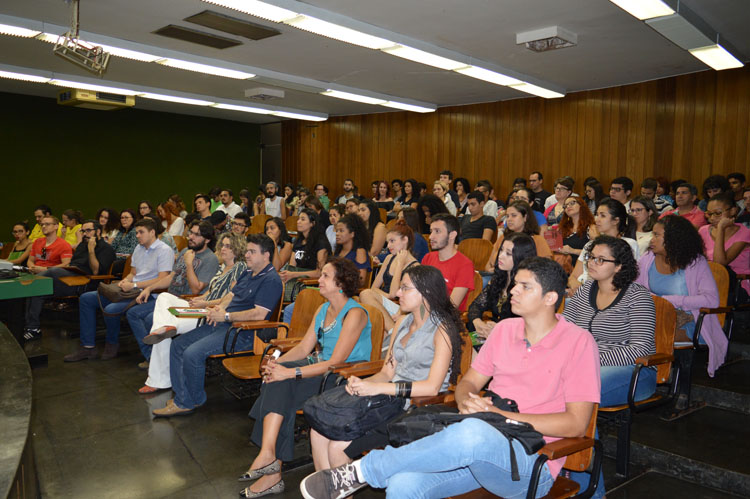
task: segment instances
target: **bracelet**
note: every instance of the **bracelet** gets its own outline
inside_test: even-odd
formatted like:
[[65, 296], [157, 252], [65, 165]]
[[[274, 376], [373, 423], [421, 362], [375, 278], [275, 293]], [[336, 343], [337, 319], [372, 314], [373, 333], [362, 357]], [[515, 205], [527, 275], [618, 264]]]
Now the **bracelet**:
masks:
[[403, 398], [410, 398], [412, 389], [412, 382], [395, 382], [395, 396]]

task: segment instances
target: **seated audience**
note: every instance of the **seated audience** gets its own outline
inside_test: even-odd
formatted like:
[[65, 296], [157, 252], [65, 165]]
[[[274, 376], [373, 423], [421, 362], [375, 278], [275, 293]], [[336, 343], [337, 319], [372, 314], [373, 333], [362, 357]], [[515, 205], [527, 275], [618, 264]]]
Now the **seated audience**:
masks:
[[146, 200], [142, 200], [138, 205], [138, 210], [137, 219], [139, 220], [148, 215], [154, 212], [152, 204]]
[[[699, 233], [705, 245], [705, 254], [707, 259], [728, 267], [736, 274], [750, 274], [750, 230], [741, 224], [734, 221], [737, 210], [732, 193], [726, 192], [710, 198], [705, 214], [709, 224], [700, 228]], [[741, 287], [750, 295], [750, 282], [744, 280]]]
[[287, 215], [292, 215], [297, 205], [298, 199], [294, 185], [290, 183], [284, 184], [284, 204], [286, 208]]
[[[80, 333], [80, 346], [77, 351], [64, 357], [65, 363], [97, 358], [97, 351], [95, 344], [97, 311], [102, 308], [106, 330], [105, 347], [101, 356], [101, 360], [109, 360], [117, 356], [119, 346], [120, 316], [130, 305], [129, 300], [111, 302], [105, 297], [99, 295], [98, 291], [89, 291], [80, 296], [79, 303]], [[152, 218], [147, 217], [135, 223], [134, 231], [138, 244], [133, 253], [130, 273], [117, 283], [124, 292], [134, 289], [142, 289], [168, 275], [172, 270], [174, 262], [174, 253], [167, 245], [157, 239], [156, 232], [156, 223]]]
[[316, 214], [322, 230], [325, 231], [328, 226], [330, 222], [328, 213], [319, 199], [313, 196], [308, 196], [305, 201], [305, 207], [314, 210]]
[[686, 218], [697, 228], [707, 224], [703, 211], [695, 204], [697, 197], [697, 189], [694, 185], [684, 182], [676, 187], [675, 200], [676, 208], [673, 210], [668, 210], [662, 214], [660, 218], [670, 215], [678, 215]]
[[[605, 198], [599, 202], [595, 216], [595, 221], [596, 233], [590, 236], [606, 235], [624, 239], [630, 246], [637, 261], [640, 256], [637, 243], [634, 238], [634, 225], [628, 216], [623, 204], [611, 198]], [[579, 286], [588, 280], [588, 263], [587, 255], [591, 249], [592, 240], [583, 247], [569, 278], [569, 286], [572, 294]]]
[[474, 191], [466, 196], [466, 205], [468, 214], [460, 218], [461, 228], [461, 240], [474, 238], [483, 239], [490, 241], [497, 228], [495, 219], [484, 214], [483, 210], [485, 202], [485, 199], [482, 193], [478, 191]]
[[404, 198], [402, 202], [394, 206], [394, 211], [400, 211], [401, 208], [410, 207], [416, 209], [419, 201], [419, 191], [418, 182], [412, 178], [404, 180], [403, 186]]
[[327, 211], [330, 205], [330, 199], [328, 198], [329, 188], [323, 184], [316, 184], [314, 188], [314, 193], [316, 198], [322, 203], [323, 209]]
[[745, 208], [745, 202], [743, 196], [743, 194], [745, 187], [746, 178], [744, 174], [739, 172], [734, 172], [727, 175], [727, 179], [729, 183], [734, 200], [738, 208], [741, 210]]
[[209, 220], [212, 213], [211, 208], [211, 198], [207, 195], [201, 194], [197, 194], [194, 199], [194, 212], [198, 214], [201, 220]]
[[556, 180], [555, 185], [554, 194], [552, 198], [552, 202], [545, 209], [544, 215], [548, 226], [558, 225], [564, 213], [563, 203], [573, 192], [574, 183], [570, 177], [561, 177]]
[[240, 200], [240, 207], [243, 213], [248, 214], [248, 215], [253, 213], [251, 200], [252, 196], [250, 189], [244, 188], [240, 190], [238, 195]]
[[542, 173], [538, 171], [534, 171], [529, 175], [528, 182], [528, 187], [533, 194], [533, 198], [531, 201], [531, 206], [535, 211], [544, 212], [545, 208], [544, 206], [546, 201], [551, 195], [551, 193], [543, 189], [543, 177]]
[[120, 225], [117, 234], [111, 244], [116, 254], [116, 261], [113, 269], [113, 273], [118, 274], [122, 274], [126, 258], [132, 255], [138, 243], [136, 238], [135, 223], [136, 215], [134, 211], [130, 209], [124, 209], [120, 214]]
[[653, 202], [656, 209], [657, 216], [667, 211], [672, 208], [671, 204], [663, 197], [658, 195], [657, 192], [659, 189], [659, 184], [656, 178], [645, 178], [641, 184], [640, 191], [640, 196], [650, 200]]
[[[264, 368], [261, 391], [250, 412], [255, 421], [250, 440], [261, 448], [245, 474], [240, 477], [240, 481], [257, 480], [240, 493], [240, 497], [257, 497], [259, 493], [276, 493], [284, 491], [284, 483], [281, 477], [281, 463], [293, 459], [295, 411], [301, 408], [306, 400], [320, 391], [323, 376], [331, 365], [347, 362], [369, 361], [372, 346], [371, 339], [371, 324], [366, 310], [353, 299], [359, 287], [359, 274], [354, 264], [349, 260], [335, 257], [323, 266], [319, 281], [320, 294], [328, 301], [319, 307], [301, 342], [276, 360], [271, 359]], [[333, 386], [335, 376], [330, 376], [328, 388]], [[312, 355], [319, 343], [320, 349], [316, 356]]]
[[292, 254], [288, 266], [279, 273], [281, 279], [285, 284], [285, 292], [284, 301], [290, 301], [292, 290], [297, 279], [315, 279], [320, 276], [320, 272], [331, 251], [329, 244], [317, 222], [317, 214], [312, 210], [305, 208], [299, 215], [297, 222], [297, 235], [293, 242]]
[[[38, 206], [34, 210], [34, 216], [36, 220], [36, 223], [31, 232], [29, 239], [32, 242], [40, 238], [45, 237], [42, 231], [41, 225], [41, 221], [44, 216], [52, 215], [52, 211], [50, 207], [43, 204]], [[61, 237], [62, 226], [61, 222], [58, 226], [57, 235], [59, 237]]]
[[453, 182], [453, 189], [457, 195], [458, 203], [456, 204], [457, 208], [458, 215], [460, 216], [466, 213], [466, 205], [468, 198], [468, 194], [472, 192], [471, 185], [467, 178], [461, 177], [457, 177]]
[[310, 194], [309, 190], [305, 187], [300, 187], [297, 192], [298, 196], [297, 197], [297, 206], [292, 214], [299, 215], [303, 209], [307, 207], [306, 202]]
[[161, 219], [154, 213], [150, 213], [146, 215], [145, 214], [144, 218], [150, 218], [155, 221], [156, 225], [156, 232], [158, 239], [163, 242], [173, 250], [176, 259], [179, 252], [173, 237], [166, 230], [163, 224]]
[[213, 252], [215, 239], [213, 230], [209, 223], [204, 222], [194, 222], [189, 226], [187, 247], [180, 252], [171, 272], [162, 278], [144, 287], [136, 301], [137, 305], [127, 310], [126, 317], [146, 362], [150, 360], [152, 346], [144, 342], [144, 338], [148, 335], [152, 325], [157, 296], [153, 294], [155, 290], [166, 289], [168, 293], [175, 297], [200, 294], [217, 272], [219, 268], [218, 260]]
[[397, 202], [400, 203], [404, 199], [403, 194], [403, 182], [401, 179], [397, 178], [391, 181], [392, 196], [395, 204]]
[[[552, 253], [544, 237], [539, 234], [540, 230], [533, 210], [529, 204], [523, 201], [515, 201], [506, 209], [506, 222], [507, 228], [506, 232], [522, 232], [532, 237], [535, 243], [537, 251], [537, 255], [543, 257], [551, 257]], [[495, 243], [489, 260], [484, 271], [493, 272], [497, 258], [497, 254], [503, 241], [503, 236], [499, 235]]]
[[420, 218], [421, 232], [423, 234], [429, 234], [431, 222], [433, 217], [439, 214], [450, 214], [444, 204], [443, 200], [432, 194], [426, 194], [421, 197], [418, 204], [417, 212]]
[[562, 238], [562, 248], [558, 251], [565, 255], [570, 255], [568, 264], [572, 267], [585, 245], [589, 240], [589, 232], [595, 230], [595, 224], [594, 217], [588, 209], [588, 204], [584, 198], [577, 196], [570, 196], [563, 203], [564, 210], [559, 227]]
[[179, 216], [184, 219], [188, 214], [186, 208], [186, 206], [184, 202], [178, 194], [173, 194], [169, 196], [167, 203], [174, 205], [177, 208]]
[[434, 182], [433, 187], [433, 194], [437, 197], [442, 200], [446, 208], [450, 214], [456, 216], [457, 214], [457, 210], [456, 206], [449, 193], [448, 185], [438, 180]]
[[360, 288], [366, 284], [365, 280], [368, 273], [372, 271], [370, 255], [367, 253], [371, 245], [369, 235], [362, 219], [355, 215], [345, 215], [336, 223], [336, 245], [333, 254], [337, 257], [345, 258], [353, 262], [359, 271], [360, 279]]
[[347, 200], [344, 205], [345, 207], [345, 214], [358, 214], [359, 202], [359, 197], [354, 197], [354, 198]]
[[374, 306], [380, 310], [384, 318], [384, 325], [387, 332], [392, 329], [396, 318], [399, 314], [399, 305], [394, 301], [401, 284], [401, 278], [403, 271], [419, 263], [412, 253], [415, 236], [412, 230], [403, 220], [398, 220], [387, 233], [387, 246], [389, 253], [374, 280], [370, 289], [364, 290], [360, 293], [360, 299], [362, 303]]
[[609, 196], [613, 199], [618, 201], [625, 206], [626, 211], [629, 211], [630, 207], [630, 203], [629, 199], [633, 188], [634, 187], [632, 179], [628, 177], [618, 177], [613, 179], [610, 185]]
[[395, 204], [393, 198], [389, 194], [389, 185], [386, 181], [378, 181], [377, 188], [377, 194], [374, 200], [376, 207], [384, 209], [386, 212], [390, 212], [393, 208]]
[[328, 212], [330, 225], [326, 227], [325, 234], [331, 248], [335, 248], [336, 242], [335, 227], [339, 219], [346, 214], [346, 209], [345, 205], [339, 204], [335, 204], [330, 207]]
[[483, 194], [485, 198], [485, 204], [483, 210], [485, 215], [496, 218], [498, 214], [498, 206], [496, 201], [490, 198], [490, 194], [493, 189], [491, 183], [487, 180], [480, 180], [476, 185], [475, 189]]
[[453, 304], [461, 311], [466, 311], [468, 294], [474, 287], [474, 267], [470, 259], [458, 251], [456, 241], [460, 235], [460, 228], [456, 217], [446, 213], [433, 216], [430, 228], [430, 242], [432, 249], [421, 261], [422, 265], [431, 265], [438, 268], [442, 273], [446, 283], [447, 291]]
[[658, 220], [659, 215], [659, 211], [650, 198], [643, 196], [636, 196], [631, 202], [631, 207], [629, 212], [635, 223], [635, 233], [638, 246], [638, 255], [642, 255], [646, 253], [649, 247], [653, 234], [652, 230], [654, 225]]
[[289, 262], [292, 252], [292, 245], [284, 221], [278, 217], [274, 217], [267, 220], [264, 227], [264, 233], [274, 241], [275, 249], [272, 260], [274, 268], [278, 271]]
[[354, 183], [352, 179], [348, 178], [344, 180], [343, 186], [343, 190], [344, 194], [339, 197], [336, 202], [338, 204], [346, 204], [348, 201], [356, 198], [354, 191]]
[[666, 206], [664, 210], [665, 211], [674, 207], [674, 199], [670, 194], [671, 182], [665, 177], [661, 176], [657, 176], [653, 178], [657, 181], [656, 198], [662, 199], [670, 206]]
[[[459, 411], [464, 414], [491, 411], [511, 419], [530, 423], [549, 443], [562, 437], [580, 437], [585, 433], [594, 408], [600, 399], [600, 378], [597, 346], [590, 333], [561, 319], [555, 312], [564, 298], [566, 275], [558, 264], [548, 259], [533, 257], [520, 264], [512, 292], [512, 311], [520, 316], [499, 323], [469, 369], [459, 381], [455, 396]], [[537, 453], [526, 454], [519, 443], [514, 443], [515, 454], [509, 453], [510, 441], [490, 424], [475, 418], [468, 418], [432, 435], [400, 447], [372, 451], [362, 459], [330, 470], [319, 471], [305, 478], [300, 485], [303, 496], [309, 498], [345, 497], [368, 485], [386, 489], [386, 494], [399, 497], [417, 497], [429, 491], [435, 496], [455, 496], [481, 487], [500, 497], [520, 497], [525, 495]], [[565, 457], [543, 464], [536, 497], [546, 495], [562, 468]], [[489, 390], [517, 402], [519, 413], [497, 409], [489, 398], [478, 394], [489, 383]], [[513, 480], [510, 472], [512, 459], [516, 463], [521, 479]]]
[[212, 213], [216, 211], [221, 204], [220, 196], [221, 192], [221, 187], [215, 186], [208, 191], [208, 195], [211, 200], [211, 205], [210, 210]]
[[746, 187], [743, 192], [744, 208], [741, 210], [736, 219], [736, 222], [741, 223], [746, 227], [750, 229], [750, 187]]
[[703, 199], [699, 202], [698, 206], [701, 211], [706, 212], [708, 201], [713, 197], [724, 192], [732, 191], [728, 179], [722, 175], [711, 175], [704, 180], [702, 187], [702, 191]]
[[[690, 222], [682, 217], [670, 215], [661, 219], [654, 227], [650, 250], [639, 261], [639, 276], [636, 282], [646, 287], [654, 294], [661, 296], [671, 302], [677, 310], [677, 330], [675, 336], [675, 342], [691, 341], [694, 334], [695, 324], [701, 307], [717, 307], [719, 303], [718, 289], [704, 254], [704, 244], [698, 232]], [[709, 347], [708, 373], [711, 377], [723, 363], [728, 345], [728, 341], [719, 323], [716, 315], [706, 315], [702, 323], [701, 338]]]
[[[481, 292], [468, 308], [468, 319], [467, 328], [471, 331], [476, 331], [478, 338], [487, 339], [497, 323], [509, 317], [515, 317], [511, 310], [510, 297], [510, 291], [514, 286], [514, 278], [519, 264], [527, 258], [536, 256], [537, 252], [533, 239], [525, 233], [518, 232], [509, 234], [503, 240], [498, 251], [496, 265], [488, 285], [484, 286]], [[493, 315], [489, 321], [483, 318], [485, 312], [489, 312]]]
[[74, 250], [80, 241], [81, 236], [79, 232], [81, 228], [81, 223], [83, 219], [81, 212], [76, 210], [68, 209], [63, 212], [62, 217], [62, 228], [60, 237], [70, 244], [70, 245]]
[[605, 197], [601, 183], [597, 179], [593, 178], [586, 183], [585, 184], [585, 198], [590, 211], [593, 215], [596, 211], [597, 204]]
[[[393, 395], [404, 398], [404, 411], [411, 405], [409, 396], [418, 397], [433, 396], [448, 389], [449, 383], [455, 383], [459, 374], [462, 344], [460, 334], [463, 328], [458, 312], [449, 300], [441, 273], [432, 266], [415, 266], [404, 271], [403, 278], [398, 294], [404, 314], [395, 325], [383, 366], [380, 372], [366, 379], [360, 379], [353, 375], [347, 380], [346, 391], [353, 396]], [[331, 440], [312, 429], [310, 437], [313, 457], [316, 470], [326, 469], [344, 465], [372, 449], [385, 447], [388, 443], [387, 423], [392, 419], [382, 421], [380, 425], [352, 441], [339, 441]], [[410, 395], [406, 395], [398, 387], [401, 382]]]
[[[285, 220], [287, 215], [286, 208], [284, 210], [285, 198], [281, 197], [281, 193], [279, 191], [279, 186], [276, 182], [272, 181], [266, 184], [265, 198], [260, 206], [261, 210], [260, 212], [274, 217], [278, 217]], [[300, 201], [304, 201], [303, 200], [300, 196]]]
[[251, 225], [251, 220], [250, 216], [246, 213], [240, 211], [233, 219], [231, 223], [231, 232], [241, 236], [245, 236], [247, 232]]
[[[531, 200], [533, 199], [532, 192], [525, 188], [524, 186], [513, 191], [510, 196], [510, 202], [519, 201], [523, 201], [531, 205]], [[543, 213], [535, 210], [533, 210], [537, 222], [540, 229], [540, 233], [543, 234], [547, 227], [547, 221]], [[506, 210], [499, 209], [497, 218], [498, 226], [505, 223], [505, 218], [507, 214]]]
[[[175, 397], [169, 400], [164, 408], [152, 411], [156, 417], [167, 417], [187, 415], [206, 402], [205, 385], [205, 360], [211, 355], [223, 353], [226, 334], [233, 322], [267, 320], [281, 298], [282, 284], [278, 274], [271, 264], [274, 248], [274, 242], [264, 234], [252, 234], [247, 237], [246, 255], [247, 270], [240, 276], [232, 290], [225, 295], [218, 304], [207, 309], [205, 324], [174, 338], [171, 345], [169, 363], [171, 382]], [[243, 351], [252, 347], [256, 331], [241, 331], [236, 339], [235, 351]]]
[[398, 214], [397, 219], [402, 220], [412, 229], [414, 236], [414, 246], [412, 251], [418, 262], [429, 252], [429, 249], [427, 241], [421, 233], [419, 215], [416, 209], [409, 207], [404, 207]]
[[95, 218], [102, 227], [102, 239], [111, 245], [113, 243], [116, 236], [119, 232], [120, 222], [120, 215], [117, 211], [110, 208], [101, 208], [97, 213]]
[[170, 307], [208, 308], [219, 305], [222, 299], [234, 286], [246, 269], [245, 256], [247, 245], [244, 236], [228, 233], [220, 235], [216, 247], [216, 253], [220, 262], [219, 270], [209, 283], [206, 291], [201, 295], [187, 300], [170, 293], [160, 293], [155, 302], [150, 333], [143, 338], [143, 343], [151, 346], [150, 360], [148, 362], [148, 377], [143, 387], [139, 389], [139, 393], [145, 394], [172, 387], [169, 368], [169, 353], [173, 337], [194, 330], [198, 325], [198, 318], [178, 318], [169, 311]]
[[371, 245], [369, 249], [369, 255], [373, 257], [377, 257], [385, 247], [386, 229], [384, 224], [380, 218], [380, 213], [375, 203], [369, 200], [363, 200], [359, 203], [358, 210], [358, 214], [365, 226], [369, 234]]
[[15, 241], [7, 258], [8, 261], [14, 265], [26, 266], [31, 251], [32, 243], [29, 238], [30, 232], [29, 225], [25, 222], [15, 223], [12, 229], [12, 234], [15, 239]]
[[242, 208], [234, 202], [232, 189], [221, 189], [219, 197], [220, 197], [221, 205], [217, 207], [217, 210], [225, 212], [230, 220], [234, 218], [238, 213], [242, 212]]
[[447, 193], [457, 208], [459, 204], [459, 200], [457, 192], [451, 188], [453, 180], [453, 173], [449, 170], [442, 170], [439, 175], [439, 181], [444, 183], [447, 189]]
[[39, 224], [44, 237], [36, 240], [32, 244], [30, 255], [29, 254], [27, 265], [30, 272], [36, 274], [40, 274], [53, 267], [63, 267], [68, 265], [72, 257], [73, 253], [71, 246], [64, 240], [58, 236], [58, 232], [59, 222], [56, 217], [49, 215], [45, 215], [41, 219]]
[[163, 203], [158, 205], [157, 206], [157, 215], [163, 220], [162, 224], [163, 226], [171, 236], [183, 236], [185, 232], [185, 227], [186, 227], [184, 219], [180, 217], [178, 207], [171, 203]]

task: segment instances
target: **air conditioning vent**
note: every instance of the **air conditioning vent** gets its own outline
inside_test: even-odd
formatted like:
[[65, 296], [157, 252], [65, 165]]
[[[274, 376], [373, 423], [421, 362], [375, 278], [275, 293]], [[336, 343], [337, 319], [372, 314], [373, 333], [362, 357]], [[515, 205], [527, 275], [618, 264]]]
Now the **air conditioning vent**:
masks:
[[229, 16], [208, 10], [206, 10], [198, 14], [185, 18], [185, 21], [246, 38], [252, 40], [259, 40], [281, 34], [278, 30], [258, 24]]
[[176, 39], [219, 49], [224, 49], [236, 46], [241, 45], [241, 42], [233, 39], [193, 29], [175, 25], [169, 25], [152, 32], [158, 35]]

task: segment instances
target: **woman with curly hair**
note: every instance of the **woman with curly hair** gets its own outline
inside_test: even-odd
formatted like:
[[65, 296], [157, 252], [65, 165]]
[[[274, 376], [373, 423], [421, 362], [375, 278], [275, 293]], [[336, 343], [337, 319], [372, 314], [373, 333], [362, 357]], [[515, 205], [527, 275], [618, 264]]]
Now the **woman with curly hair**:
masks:
[[[636, 282], [646, 287], [654, 294], [661, 296], [672, 303], [677, 310], [678, 328], [675, 337], [676, 342], [692, 341], [696, 321], [701, 307], [717, 307], [719, 303], [719, 292], [704, 253], [704, 244], [697, 230], [690, 221], [677, 215], [667, 215], [654, 225], [650, 251], [639, 260], [639, 276]], [[715, 315], [706, 315], [703, 321], [701, 331], [701, 340], [708, 344], [709, 352], [708, 372], [711, 377], [723, 362], [728, 345], [728, 341]]]
[[[365, 309], [353, 299], [359, 288], [359, 271], [351, 261], [343, 258], [332, 258], [322, 268], [319, 279], [319, 292], [328, 301], [319, 307], [301, 342], [276, 360], [271, 359], [263, 369], [263, 382], [260, 393], [249, 414], [256, 421], [251, 436], [251, 441], [261, 448], [247, 472], [240, 477], [239, 481], [255, 481], [240, 493], [240, 497], [255, 497], [282, 492], [285, 486], [281, 476], [281, 462], [292, 460], [294, 452], [294, 434], [295, 412], [302, 408], [305, 401], [319, 392], [324, 375], [332, 365], [348, 362], [358, 362], [369, 361], [371, 350], [371, 324]], [[330, 376], [328, 388], [333, 387], [335, 376]], [[312, 355], [319, 343], [320, 351], [316, 357]]]
[[[520, 262], [529, 257], [537, 256], [536, 246], [531, 236], [523, 233], [510, 233], [504, 238], [497, 255], [497, 264], [488, 285], [483, 288], [481, 293], [470, 305], [468, 309], [468, 321], [467, 328], [471, 331], [476, 331], [478, 336], [486, 339], [496, 324], [500, 321], [509, 317], [517, 317], [511, 312], [509, 291], [513, 288], [516, 270]], [[492, 313], [492, 320], [483, 321], [483, 314], [488, 311]]]
[[588, 206], [585, 200], [578, 196], [570, 196], [563, 201], [564, 212], [559, 225], [563, 245], [560, 252], [566, 255], [570, 255], [570, 264], [574, 263], [574, 259], [578, 257], [586, 243], [589, 241], [589, 231], [595, 224], [594, 217], [588, 209]]
[[[346, 391], [353, 396], [395, 395], [404, 396], [397, 383], [405, 383], [410, 395], [416, 397], [433, 396], [447, 389], [450, 383], [455, 383], [460, 370], [461, 348], [460, 333], [464, 328], [457, 310], [450, 301], [441, 272], [433, 266], [415, 266], [405, 270], [398, 294], [403, 314], [396, 323], [382, 369], [376, 374], [366, 379], [360, 379], [353, 375], [347, 380]], [[387, 425], [392, 419], [383, 421], [374, 429], [351, 441], [332, 440], [311, 429], [310, 441], [316, 470], [328, 469], [349, 463], [363, 453], [388, 444]], [[403, 397], [403, 410], [408, 409], [411, 399]]]

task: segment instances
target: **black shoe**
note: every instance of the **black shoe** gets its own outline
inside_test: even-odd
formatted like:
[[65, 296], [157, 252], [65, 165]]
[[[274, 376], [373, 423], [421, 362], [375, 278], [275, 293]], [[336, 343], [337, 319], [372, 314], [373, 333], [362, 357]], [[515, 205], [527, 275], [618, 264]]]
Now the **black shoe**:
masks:
[[367, 482], [360, 482], [357, 473], [355, 466], [352, 464], [347, 464], [336, 468], [319, 471], [307, 476], [300, 484], [300, 491], [305, 499], [339, 499], [344, 498], [367, 486]]
[[25, 341], [32, 341], [36, 340], [41, 339], [42, 335], [41, 329], [37, 328], [25, 328], [23, 337]]

